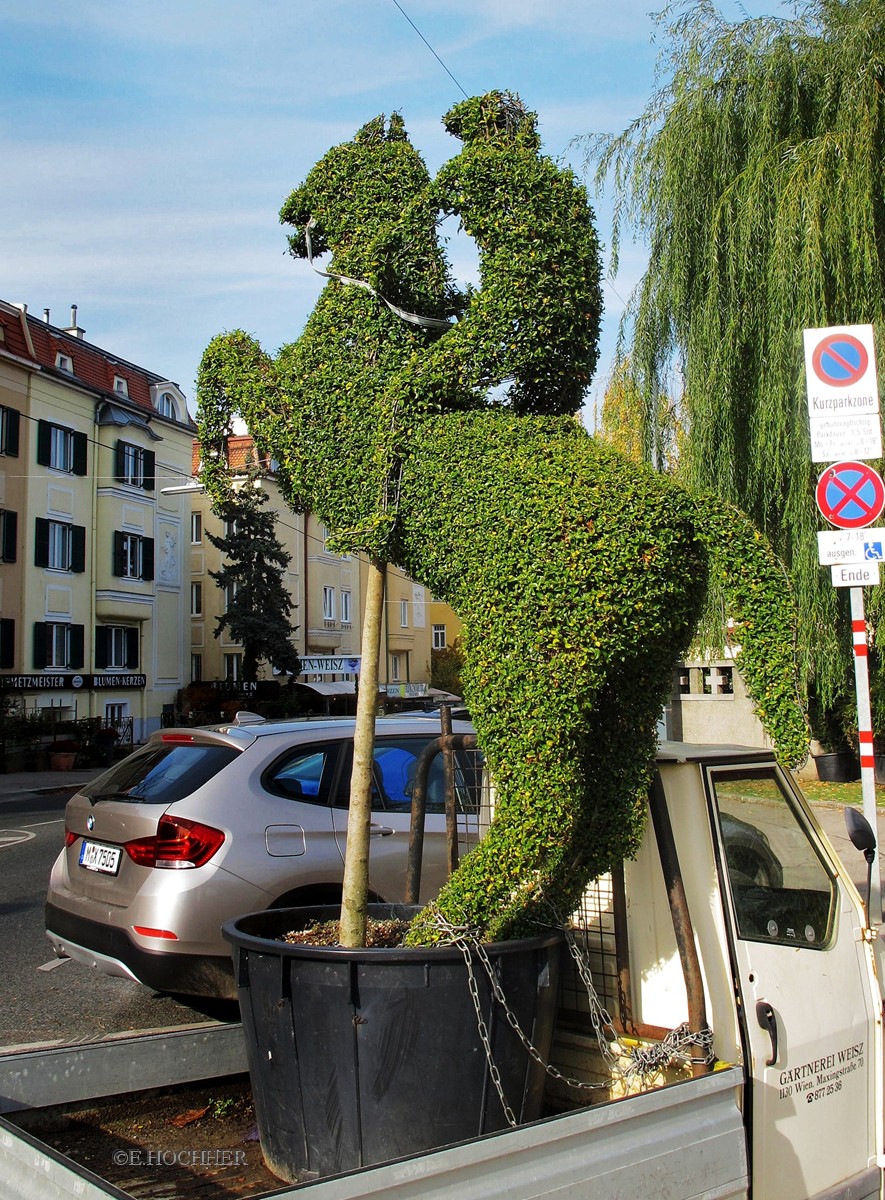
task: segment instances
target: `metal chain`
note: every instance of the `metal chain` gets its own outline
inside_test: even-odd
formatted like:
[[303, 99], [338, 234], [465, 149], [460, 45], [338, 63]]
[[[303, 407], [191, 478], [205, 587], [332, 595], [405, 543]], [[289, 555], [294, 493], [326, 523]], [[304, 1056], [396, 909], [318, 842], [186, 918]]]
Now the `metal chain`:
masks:
[[[586, 956], [577, 945], [572, 928], [564, 926], [566, 942], [588, 994], [591, 1019], [603, 1059], [612, 1076], [626, 1079], [636, 1075], [643, 1077], [655, 1073], [673, 1061], [713, 1063], [714, 1059], [712, 1048], [713, 1034], [710, 1028], [693, 1033], [686, 1022], [668, 1033], [660, 1043], [631, 1049], [629, 1065], [622, 1067], [618, 1056], [612, 1052], [609, 1041], [618, 1041], [611, 1019], [599, 1001]], [[523, 1031], [504, 994], [496, 971], [475, 931], [453, 925], [437, 912], [434, 920], [463, 955], [468, 976], [468, 985], [476, 1013], [478, 1030], [485, 1051], [490, 1074], [499, 1096], [508, 1123], [514, 1128], [517, 1122], [504, 1094], [500, 1073], [495, 1062], [473, 967], [472, 950], [484, 967], [493, 996], [500, 1006], [508, 1023], [531, 1058], [541, 1066], [549, 1076], [571, 1088], [588, 1091], [608, 1089], [611, 1082], [595, 1083], [566, 1076], [544, 1058]], [[690, 1051], [699, 1045], [705, 1050], [704, 1058], [698, 1059]]]

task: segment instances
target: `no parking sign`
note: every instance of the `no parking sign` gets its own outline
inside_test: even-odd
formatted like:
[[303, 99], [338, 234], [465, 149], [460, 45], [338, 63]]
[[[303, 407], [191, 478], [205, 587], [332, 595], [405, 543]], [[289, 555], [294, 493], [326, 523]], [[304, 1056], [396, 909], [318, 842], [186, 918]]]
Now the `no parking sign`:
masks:
[[866, 463], [849, 461], [836, 463], [826, 469], [819, 478], [816, 489], [816, 499], [820, 512], [829, 523], [841, 529], [856, 529], [872, 525], [885, 507], [885, 484], [879, 474]]

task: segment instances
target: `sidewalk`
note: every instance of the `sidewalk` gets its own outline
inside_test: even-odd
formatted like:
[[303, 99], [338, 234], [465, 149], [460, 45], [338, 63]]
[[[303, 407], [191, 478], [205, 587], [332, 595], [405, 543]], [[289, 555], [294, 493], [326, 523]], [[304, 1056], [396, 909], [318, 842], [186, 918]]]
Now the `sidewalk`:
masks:
[[25, 798], [41, 794], [51, 794], [61, 792], [72, 792], [101, 773], [106, 768], [76, 768], [69, 771], [26, 771], [0, 774], [0, 806]]

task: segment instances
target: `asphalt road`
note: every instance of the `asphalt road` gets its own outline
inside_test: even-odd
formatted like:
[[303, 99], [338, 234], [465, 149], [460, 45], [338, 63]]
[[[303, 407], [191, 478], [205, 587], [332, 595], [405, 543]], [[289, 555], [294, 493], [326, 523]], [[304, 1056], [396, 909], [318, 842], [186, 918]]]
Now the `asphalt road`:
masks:
[[34, 796], [4, 803], [0, 809], [0, 1038], [0, 1053], [25, 1045], [69, 1044], [93, 1040], [112, 1034], [185, 1025], [209, 1019], [237, 1019], [235, 1004], [208, 1006], [202, 1011], [166, 995], [156, 993], [134, 982], [99, 975], [86, 966], [69, 959], [56, 959], [44, 932], [43, 909], [49, 870], [62, 845], [66, 792], [48, 796]]

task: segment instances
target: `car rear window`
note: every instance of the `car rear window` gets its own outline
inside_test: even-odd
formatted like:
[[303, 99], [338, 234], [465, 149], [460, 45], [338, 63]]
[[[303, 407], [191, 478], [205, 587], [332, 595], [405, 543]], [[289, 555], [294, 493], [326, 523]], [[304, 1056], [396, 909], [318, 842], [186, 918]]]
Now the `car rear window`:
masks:
[[146, 803], [171, 804], [192, 793], [212, 778], [238, 756], [240, 750], [224, 745], [194, 743], [180, 744], [152, 743], [123, 760], [108, 772], [80, 789], [80, 793], [92, 800], [110, 799]]

